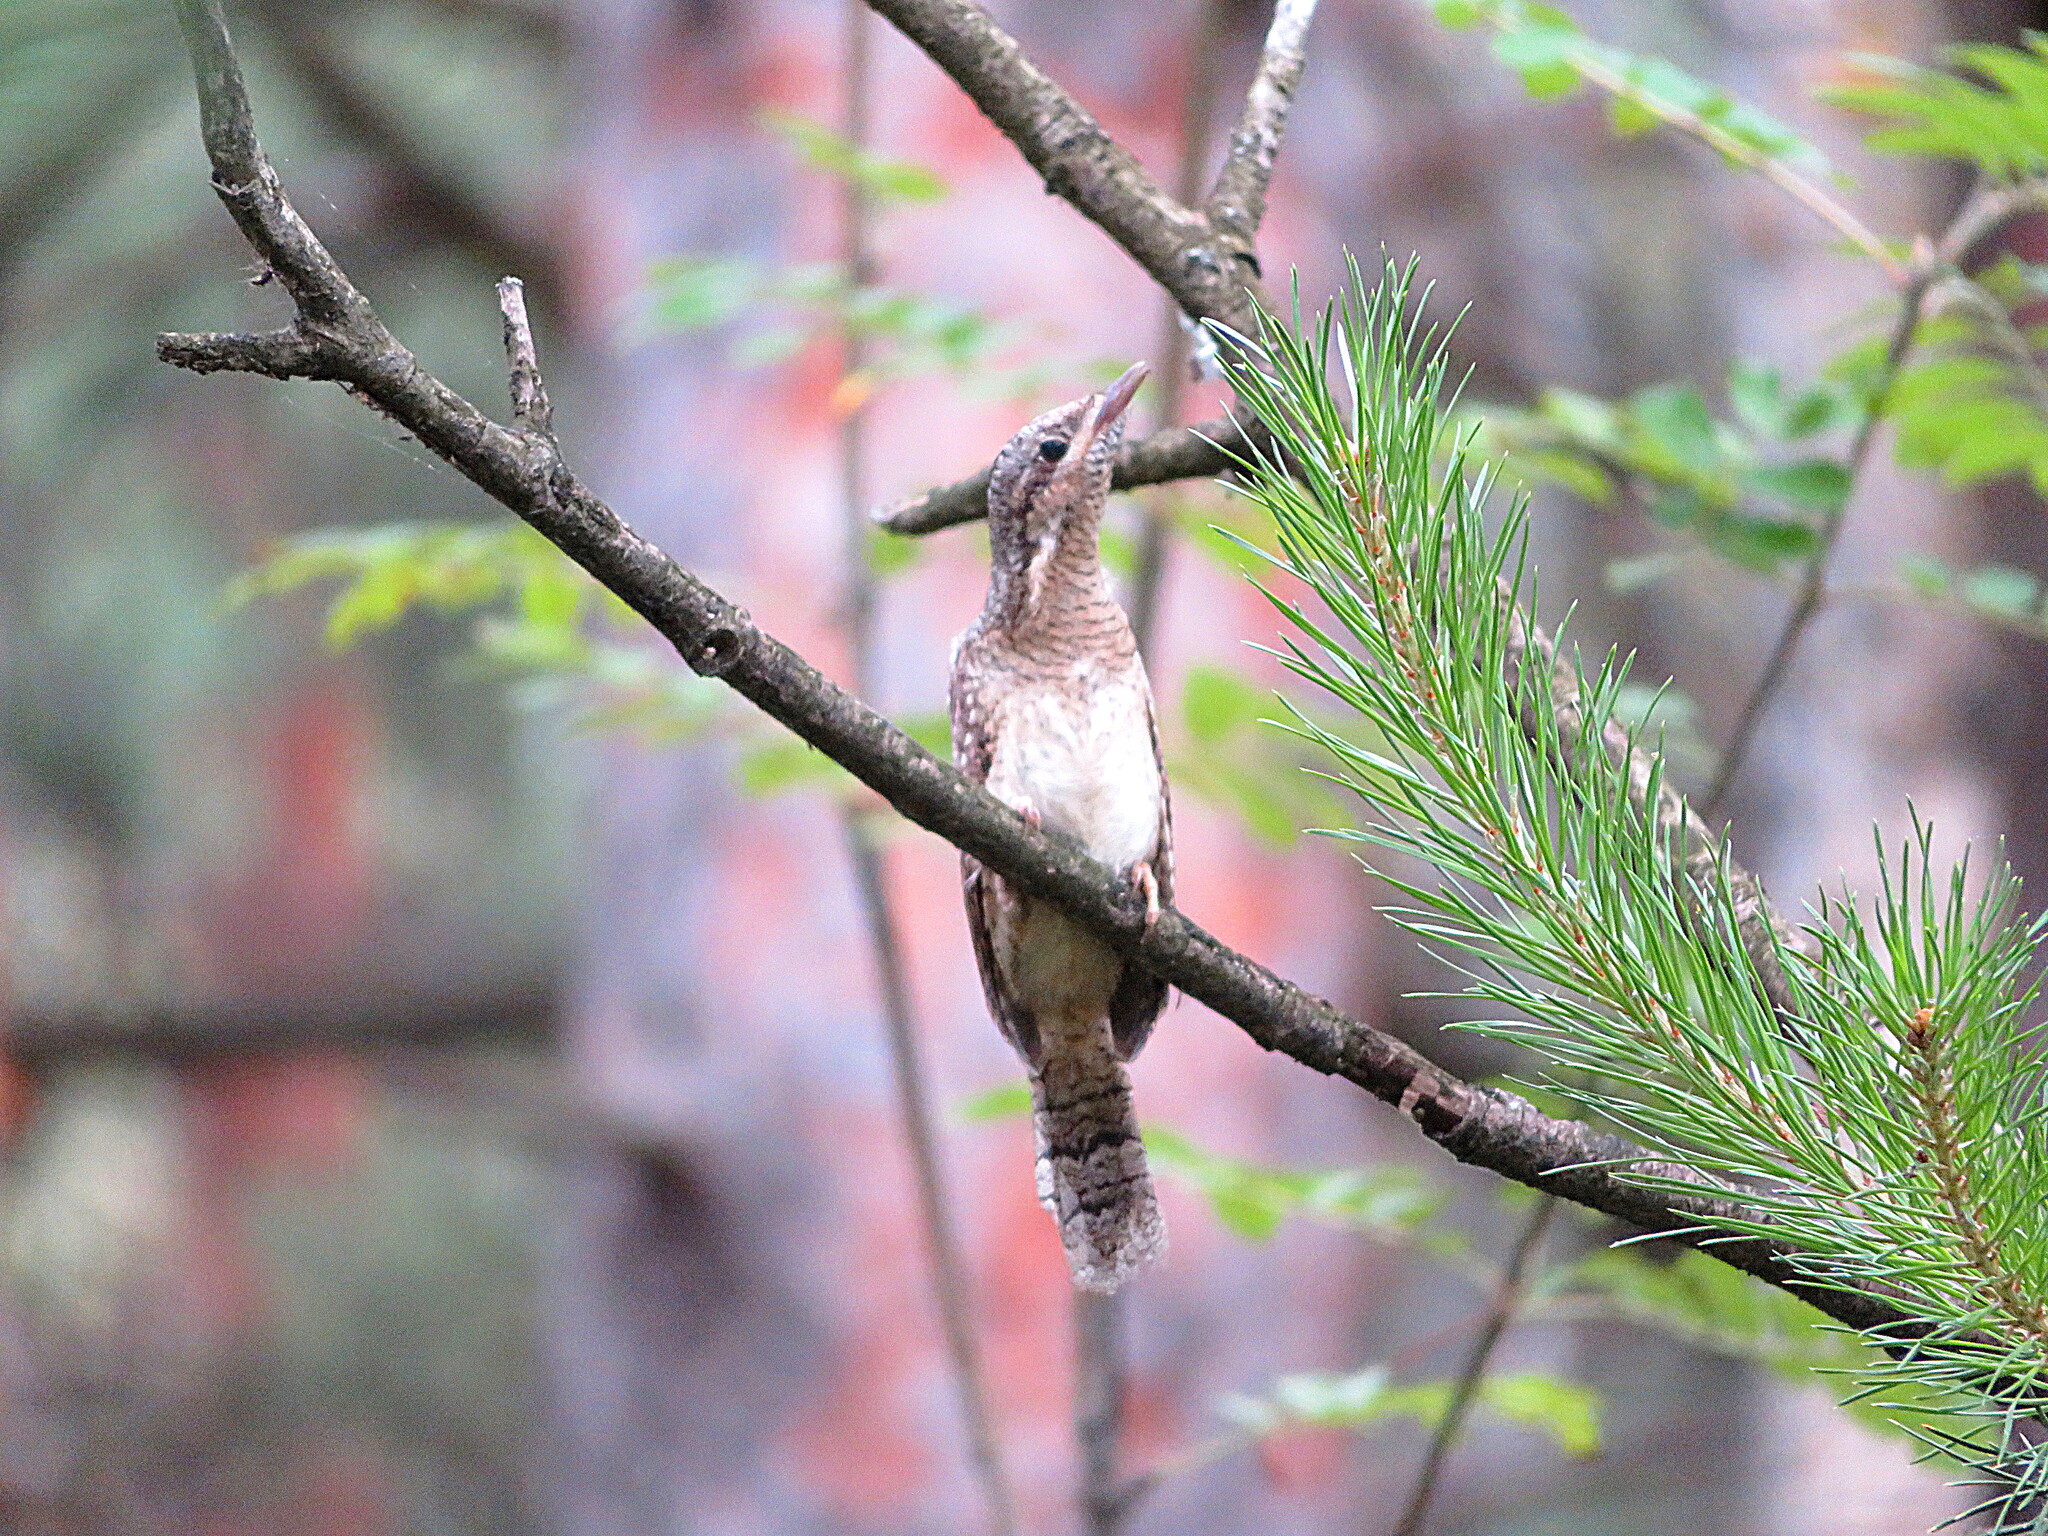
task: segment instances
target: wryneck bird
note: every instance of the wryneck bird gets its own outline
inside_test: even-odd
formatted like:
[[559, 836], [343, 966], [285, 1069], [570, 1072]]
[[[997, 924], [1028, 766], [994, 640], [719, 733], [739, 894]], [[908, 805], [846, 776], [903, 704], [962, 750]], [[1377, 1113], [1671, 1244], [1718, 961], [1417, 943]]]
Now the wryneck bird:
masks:
[[[1151, 913], [1172, 896], [1171, 815], [1149, 683], [1129, 622], [1111, 594], [1100, 560], [1099, 531], [1126, 412], [1147, 370], [1138, 363], [1106, 390], [1045, 413], [1022, 429], [995, 460], [988, 496], [992, 567], [986, 606], [954, 647], [950, 697], [955, 764], [1030, 822], [1072, 838], [1145, 892]], [[1038, 1195], [1055, 1219], [1076, 1286], [1107, 1293], [1164, 1251], [1165, 1233], [1139, 1136], [1125, 1064], [1142, 1047], [1166, 998], [1165, 983], [1124, 959], [1055, 908], [963, 856], [966, 908], [990, 1012], [1030, 1071], [1036, 1132]]]

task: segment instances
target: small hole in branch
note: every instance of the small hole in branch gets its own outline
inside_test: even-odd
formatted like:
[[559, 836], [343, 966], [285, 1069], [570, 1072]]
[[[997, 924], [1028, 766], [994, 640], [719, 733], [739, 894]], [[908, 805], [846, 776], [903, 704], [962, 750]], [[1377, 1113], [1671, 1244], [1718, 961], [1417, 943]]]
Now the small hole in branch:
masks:
[[718, 628], [707, 635], [688, 659], [693, 670], [702, 676], [721, 677], [739, 660], [741, 649], [741, 639], [737, 632], [728, 628]]

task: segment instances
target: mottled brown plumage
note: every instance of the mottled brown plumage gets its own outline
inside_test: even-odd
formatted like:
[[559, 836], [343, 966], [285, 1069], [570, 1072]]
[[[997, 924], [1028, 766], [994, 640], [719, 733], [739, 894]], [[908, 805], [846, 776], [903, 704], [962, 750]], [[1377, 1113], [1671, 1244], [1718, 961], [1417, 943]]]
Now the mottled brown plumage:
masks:
[[[1044, 414], [1022, 429], [996, 460], [989, 491], [992, 574], [986, 608], [955, 645], [951, 690], [954, 757], [962, 771], [1032, 821], [1073, 838], [1162, 901], [1172, 897], [1170, 812], [1149, 685], [1128, 621], [1110, 593], [1099, 559], [1098, 532], [1124, 412], [1146, 370], [1138, 364], [1107, 390]], [[1076, 1285], [1109, 1292], [1163, 1251], [1165, 1236], [1136, 1124], [1125, 1063], [1141, 1048], [1165, 1000], [1166, 985], [1118, 955], [1057, 911], [963, 856], [968, 923], [991, 1013], [1031, 1071], [1038, 1146], [1038, 1191], [1056, 1220]]]

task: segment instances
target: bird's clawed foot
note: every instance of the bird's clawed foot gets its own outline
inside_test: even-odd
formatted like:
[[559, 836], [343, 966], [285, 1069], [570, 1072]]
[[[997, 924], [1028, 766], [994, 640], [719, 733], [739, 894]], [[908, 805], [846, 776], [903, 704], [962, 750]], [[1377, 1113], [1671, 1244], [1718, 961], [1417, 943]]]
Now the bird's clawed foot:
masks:
[[1156, 928], [1161, 913], [1161, 902], [1158, 881], [1152, 864], [1148, 860], [1133, 867], [1130, 877], [1133, 888], [1142, 894], [1145, 900], [1145, 929], [1148, 935]]

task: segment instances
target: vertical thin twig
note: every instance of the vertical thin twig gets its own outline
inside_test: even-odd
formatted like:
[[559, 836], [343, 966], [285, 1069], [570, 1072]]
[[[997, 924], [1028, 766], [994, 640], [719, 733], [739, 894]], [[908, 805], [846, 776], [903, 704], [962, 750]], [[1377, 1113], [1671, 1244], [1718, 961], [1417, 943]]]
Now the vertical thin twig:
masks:
[[[1123, 1294], [1075, 1293], [1074, 1428], [1080, 1455], [1080, 1504], [1088, 1536], [1118, 1536], [1141, 1488], [1120, 1480], [1118, 1462], [1127, 1379]], [[1219, 53], [1228, 32], [1234, 0], [1205, 0], [1190, 40], [1189, 85], [1182, 112], [1182, 137], [1175, 195], [1183, 205], [1192, 206], [1200, 195], [1220, 90]], [[1147, 661], [1153, 660], [1160, 598], [1173, 526], [1173, 491], [1161, 488], [1146, 498], [1136, 558], [1125, 604], [1140, 651]], [[1182, 411], [1188, 367], [1188, 339], [1177, 300], [1163, 294], [1154, 379], [1159, 390], [1154, 428], [1173, 427]]]
[[1460, 1436], [1500, 1338], [1512, 1322], [1523, 1296], [1527, 1268], [1540, 1243], [1556, 1205], [1555, 1197], [1541, 1196], [1533, 1207], [1500, 1278], [1499, 1285], [1431, 1441], [1405, 1509], [1392, 1536], [1420, 1536], [1446, 1459]]
[[[1234, 0], [1204, 0], [1190, 44], [1190, 79], [1183, 108], [1180, 155], [1173, 195], [1190, 207], [1201, 194], [1220, 92], [1220, 55], [1229, 31]], [[1150, 660], [1156, 631], [1160, 596], [1171, 539], [1176, 492], [1160, 487], [1144, 498], [1144, 516], [1126, 606], [1141, 653]], [[1158, 393], [1154, 430], [1169, 428], [1179, 423], [1188, 381], [1189, 340], [1178, 301], [1162, 294], [1161, 321], [1153, 377]]]
[[[937, 1305], [966, 1433], [969, 1462], [982, 1491], [993, 1536], [1016, 1536], [1016, 1511], [1004, 1469], [973, 1320], [967, 1272], [951, 1210], [901, 939], [872, 822], [849, 806], [842, 814], [845, 839], [871, 941], [904, 1135], [911, 1153]], [[842, 416], [838, 436], [840, 489], [847, 544], [841, 614], [854, 691], [872, 698], [877, 584], [869, 558], [865, 494], [867, 448], [865, 408], [858, 395]], [[870, 136], [872, 74], [870, 13], [863, 0], [849, 0], [845, 7], [844, 136], [856, 149], [865, 150]], [[875, 280], [870, 193], [857, 175], [848, 175], [842, 186], [841, 254], [849, 287], [864, 288]], [[865, 338], [849, 324], [841, 333], [845, 376], [852, 377], [867, 364]]]
[[1091, 1536], [1116, 1536], [1130, 1508], [1118, 1470], [1126, 1381], [1121, 1293], [1107, 1295], [1076, 1290], [1074, 1294], [1075, 1389], [1074, 1424], [1081, 1454], [1080, 1499], [1084, 1530]]

